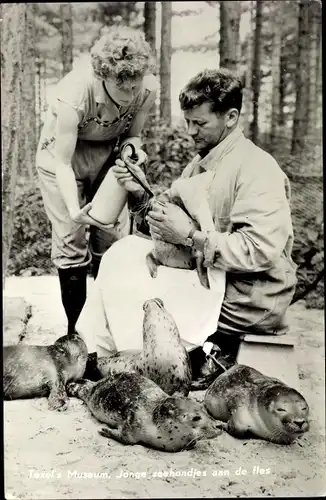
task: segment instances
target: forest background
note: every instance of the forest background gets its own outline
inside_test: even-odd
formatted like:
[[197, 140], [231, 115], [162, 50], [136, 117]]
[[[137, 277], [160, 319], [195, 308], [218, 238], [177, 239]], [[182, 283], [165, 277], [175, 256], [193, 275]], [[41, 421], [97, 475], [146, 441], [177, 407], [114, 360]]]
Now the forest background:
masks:
[[[157, 63], [156, 74], [160, 84], [156, 103], [145, 127], [143, 140], [150, 159], [147, 169], [149, 181], [157, 188], [170, 185], [194, 155], [194, 146], [185, 129], [178, 103], [178, 92], [189, 79], [203, 68], [229, 67], [240, 75], [245, 85], [242, 124], [245, 134], [275, 157], [290, 179], [292, 190], [291, 206], [295, 236], [293, 257], [298, 266], [298, 294], [323, 271], [322, 97], [321, 41], [322, 12], [319, 0], [287, 0], [223, 1], [192, 2], [125, 2], [39, 3], [1, 4], [2, 181], [3, 283], [7, 275], [33, 276], [56, 273], [50, 261], [51, 243], [51, 229], [44, 210], [35, 169], [35, 152], [45, 113], [51, 99], [54, 86], [74, 65], [83, 64], [93, 43], [113, 25], [128, 25], [143, 30], [154, 52]], [[321, 280], [306, 300], [308, 307], [324, 307], [323, 284]]]

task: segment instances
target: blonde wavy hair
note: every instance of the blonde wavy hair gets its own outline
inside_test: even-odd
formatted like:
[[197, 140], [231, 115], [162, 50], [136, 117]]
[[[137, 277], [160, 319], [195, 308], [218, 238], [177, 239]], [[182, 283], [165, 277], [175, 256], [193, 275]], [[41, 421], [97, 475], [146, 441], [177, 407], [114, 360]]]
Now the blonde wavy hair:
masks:
[[143, 33], [141, 31], [126, 27], [110, 28], [110, 32], [101, 37], [94, 45], [91, 50], [91, 62], [95, 76], [100, 79], [114, 78], [120, 85], [129, 80], [133, 80], [138, 78], [142, 78], [145, 74], [154, 69], [154, 64], [153, 57], [150, 46], [145, 40]]

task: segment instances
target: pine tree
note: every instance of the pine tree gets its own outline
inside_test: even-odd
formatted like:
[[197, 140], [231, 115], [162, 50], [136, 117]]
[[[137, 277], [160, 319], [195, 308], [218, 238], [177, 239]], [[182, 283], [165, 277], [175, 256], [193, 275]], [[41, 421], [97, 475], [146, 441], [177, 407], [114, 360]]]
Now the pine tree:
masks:
[[171, 57], [172, 53], [171, 44], [171, 29], [172, 7], [172, 1], [163, 1], [161, 4], [162, 11], [161, 16], [161, 41], [160, 64], [160, 119], [169, 125], [171, 124]]
[[[155, 62], [155, 64], [157, 59], [156, 48], [156, 3], [153, 1], [144, 2], [144, 30], [145, 38], [151, 47]], [[144, 127], [143, 135], [146, 136], [147, 152], [149, 156], [153, 156], [155, 151], [155, 138], [156, 112], [156, 104], [155, 101], [150, 111]], [[154, 70], [155, 75], [157, 70]]]
[[274, 1], [271, 9], [272, 17], [271, 21], [272, 25], [272, 55], [271, 59], [272, 77], [272, 102], [271, 125], [271, 148], [272, 152], [276, 148], [278, 139], [277, 133], [279, 122], [280, 104], [281, 100], [280, 93], [281, 81], [280, 83], [281, 69], [281, 52], [282, 30], [282, 26], [284, 22], [282, 3], [278, 1]]
[[2, 123], [2, 229], [3, 254], [2, 267], [4, 288], [5, 278], [12, 237], [15, 195], [19, 156], [19, 147], [23, 130], [23, 124], [21, 118], [23, 68], [22, 55], [24, 53], [26, 9], [26, 4], [22, 3], [16, 4], [1, 4], [1, 16], [3, 23], [1, 34], [1, 80], [2, 91], [5, 96], [1, 101]]
[[240, 33], [241, 2], [236, 0], [228, 1], [224, 0], [219, 2], [220, 8], [220, 41], [219, 45], [220, 57], [220, 67], [228, 68], [235, 71], [239, 69], [240, 58], [241, 56]]
[[151, 47], [154, 56], [156, 57], [156, 1], [145, 1], [144, 4], [144, 30], [145, 38]]
[[308, 19], [309, 25], [309, 37], [310, 41], [309, 48], [309, 87], [308, 110], [308, 130], [312, 139], [314, 138], [314, 132], [316, 128], [318, 101], [318, 85], [317, 81], [318, 75], [318, 60], [319, 44], [321, 21], [321, 7], [318, 2], [310, 2]]
[[71, 71], [73, 63], [73, 42], [72, 19], [72, 8], [71, 3], [60, 4], [60, 13], [62, 24], [62, 69], [63, 75]]
[[20, 148], [19, 149], [19, 175], [30, 178], [28, 179], [33, 180], [35, 172], [35, 156], [36, 152], [38, 131], [36, 125], [36, 103], [35, 80], [36, 70], [35, 47], [35, 5], [31, 3], [27, 3], [25, 13], [25, 34], [22, 58], [22, 67], [23, 71], [22, 86], [23, 99], [22, 100], [22, 109], [23, 125]]
[[241, 121], [244, 132], [246, 136], [249, 136], [251, 119], [252, 115], [252, 87], [253, 55], [253, 48], [254, 14], [254, 1], [246, 2], [249, 6], [250, 22], [251, 29], [247, 35], [246, 40], [244, 44], [244, 52], [242, 56], [242, 60], [245, 68], [243, 80], [244, 84], [243, 93], [243, 111], [241, 115]]
[[253, 66], [252, 80], [253, 102], [253, 120], [251, 126], [251, 135], [253, 142], [257, 142], [258, 138], [259, 128], [258, 119], [259, 101], [261, 82], [261, 52], [262, 40], [263, 4], [263, 0], [256, 0], [256, 9], [255, 28], [254, 43]]
[[310, 0], [300, 0], [299, 7], [298, 30], [297, 47], [298, 45], [297, 58], [296, 83], [296, 102], [293, 122], [292, 145], [291, 153], [294, 155], [300, 154], [305, 146], [305, 139], [308, 129], [308, 115], [309, 91], [309, 83], [308, 79], [309, 71], [309, 6]]

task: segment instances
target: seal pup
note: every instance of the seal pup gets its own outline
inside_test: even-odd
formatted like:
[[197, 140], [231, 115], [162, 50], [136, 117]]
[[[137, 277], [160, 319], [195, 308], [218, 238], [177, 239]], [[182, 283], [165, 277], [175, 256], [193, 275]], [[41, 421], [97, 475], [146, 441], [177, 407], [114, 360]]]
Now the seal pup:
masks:
[[191, 371], [189, 355], [185, 347], [182, 345], [178, 328], [171, 314], [165, 309], [163, 301], [158, 298], [145, 301], [143, 305], [144, 314], [143, 325], [143, 351], [124, 351], [116, 353], [109, 357], [100, 357], [97, 364], [99, 371], [103, 377], [119, 372], [134, 371], [149, 378], [153, 381], [163, 390], [169, 395], [178, 392], [186, 397], [189, 393], [192, 376]]
[[297, 391], [277, 379], [269, 377], [248, 366], [242, 365], [234, 365], [215, 380], [207, 390], [204, 400], [204, 405], [210, 415], [217, 419], [228, 423], [223, 427], [227, 432], [235, 437], [242, 438], [248, 436], [260, 438], [278, 444], [290, 444], [296, 439], [309, 430], [309, 424], [308, 420], [309, 408], [305, 398]]
[[[161, 205], [161, 209], [164, 213], [164, 206], [168, 206], [176, 211], [181, 210], [190, 217], [192, 225], [192, 230], [211, 231], [216, 231], [209, 202], [210, 198], [209, 193], [209, 181], [211, 177], [211, 173], [205, 173], [189, 178], [182, 178], [173, 182], [168, 193], [162, 193], [150, 201], [151, 207], [156, 202]], [[203, 253], [195, 249], [187, 247], [183, 245], [175, 245], [158, 240], [153, 238], [154, 250], [147, 255], [146, 259], [149, 270], [152, 277], [157, 277], [157, 267], [161, 264], [170, 267], [188, 269], [196, 269], [200, 282], [204, 288], [210, 289], [209, 281]]]
[[[175, 244], [156, 239], [152, 237], [152, 240], [154, 247], [146, 256], [146, 263], [152, 278], [157, 278], [158, 267], [161, 265], [173, 268], [186, 269], [192, 270], [196, 269], [200, 283], [206, 288], [209, 289], [209, 283], [206, 269], [203, 265], [204, 259], [202, 253], [194, 249], [181, 244]], [[165, 206], [173, 207], [173, 210], [178, 211], [182, 210], [178, 205], [164, 201]], [[192, 221], [192, 229], [194, 230], [199, 229], [199, 225]], [[152, 205], [156, 201], [160, 201], [162, 196], [163, 195], [152, 201]]]
[[174, 396], [170, 397], [151, 380], [137, 373], [120, 373], [105, 378], [97, 382], [89, 381], [84, 379], [76, 382], [70, 382], [67, 386], [68, 396], [75, 396], [85, 402], [93, 416], [107, 426], [98, 432], [103, 436], [114, 439], [122, 444], [129, 445], [140, 444], [167, 452], [176, 452], [193, 447], [199, 439], [208, 439], [216, 437], [222, 432], [216, 423], [197, 402], [181, 396]]
[[48, 396], [48, 406], [50, 410], [66, 410], [69, 401], [67, 396], [65, 387], [67, 382], [81, 378], [84, 374], [87, 360], [87, 348], [82, 338], [76, 333], [58, 338], [53, 345], [48, 346], [32, 345], [17, 345], [3, 346], [3, 385], [4, 399], [8, 400], [41, 397]]

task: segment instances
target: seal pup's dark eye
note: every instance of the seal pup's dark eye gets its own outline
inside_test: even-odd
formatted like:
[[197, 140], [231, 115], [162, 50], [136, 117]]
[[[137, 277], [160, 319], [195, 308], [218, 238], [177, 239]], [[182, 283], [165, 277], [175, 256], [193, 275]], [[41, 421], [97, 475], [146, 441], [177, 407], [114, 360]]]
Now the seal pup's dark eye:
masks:
[[192, 419], [192, 421], [197, 421], [201, 420], [201, 416], [197, 415], [198, 416], [194, 416]]
[[278, 408], [277, 411], [280, 412], [285, 412], [286, 410], [287, 409]]

